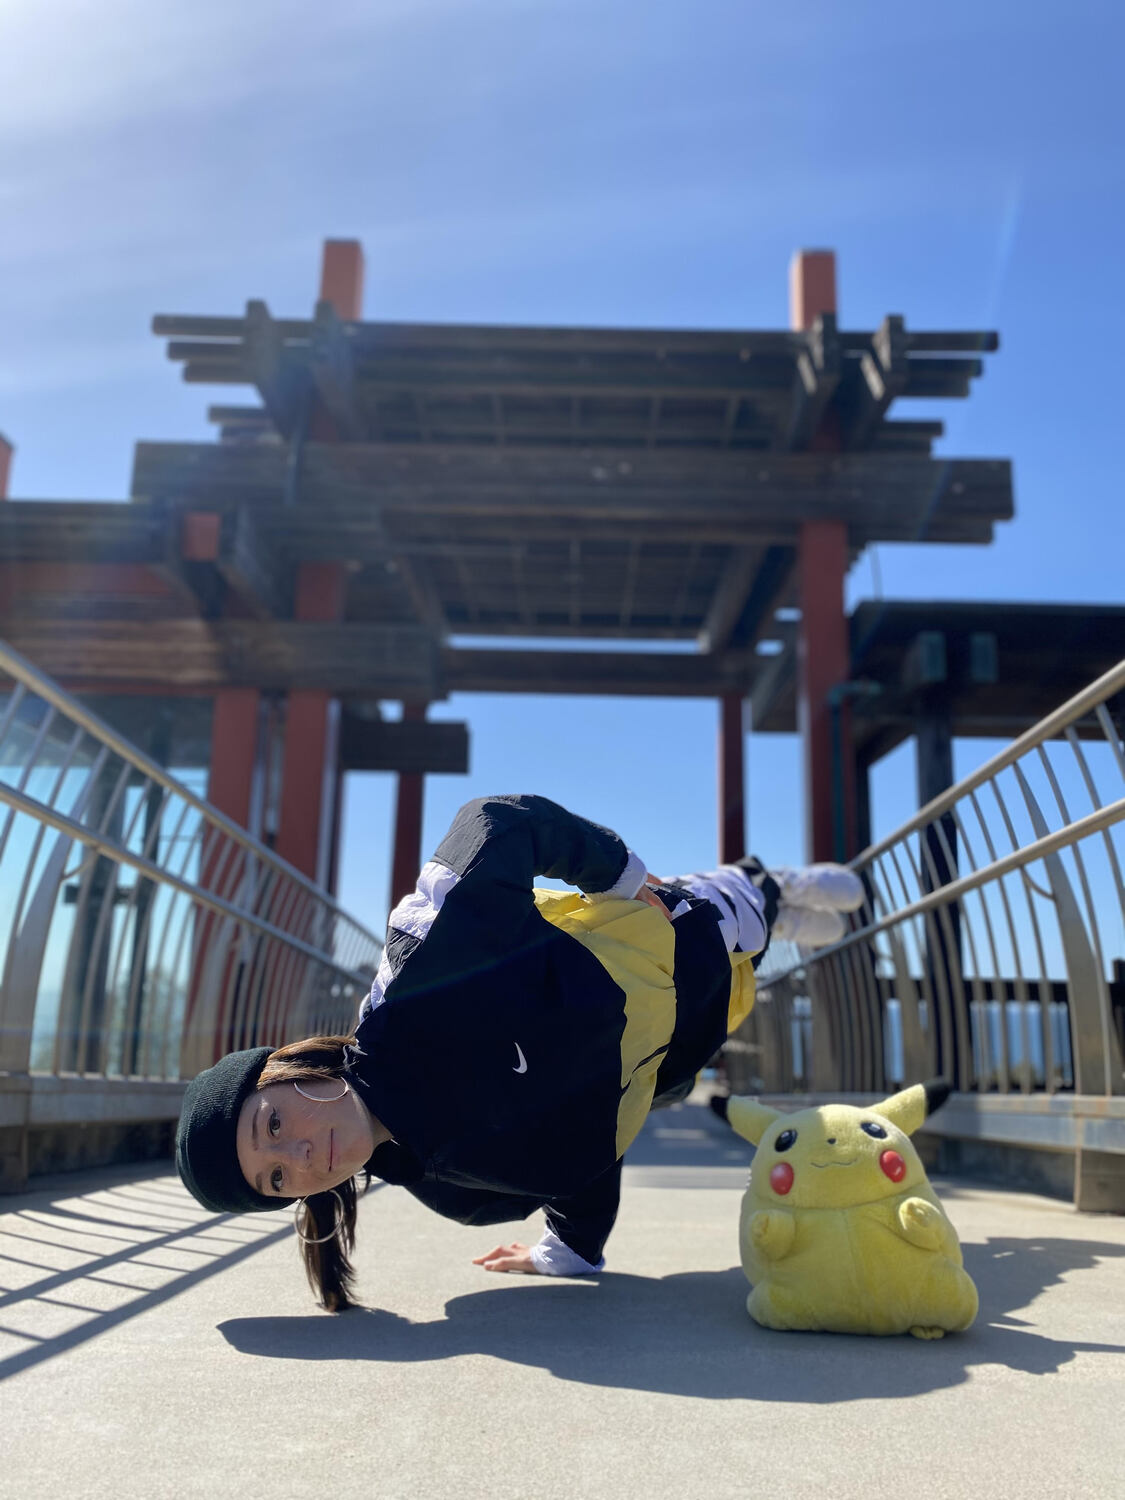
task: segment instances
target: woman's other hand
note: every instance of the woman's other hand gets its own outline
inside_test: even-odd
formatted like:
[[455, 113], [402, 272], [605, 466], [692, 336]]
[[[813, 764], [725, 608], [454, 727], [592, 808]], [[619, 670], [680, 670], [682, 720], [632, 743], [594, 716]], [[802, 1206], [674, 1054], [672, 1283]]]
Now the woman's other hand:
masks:
[[634, 898], [658, 909], [668, 921], [672, 921], [670, 914], [664, 903], [657, 894], [646, 885], [642, 885]]
[[499, 1272], [519, 1272], [529, 1274], [539, 1274], [531, 1256], [531, 1249], [522, 1243], [515, 1242], [505, 1245], [501, 1245], [486, 1254], [473, 1259], [473, 1264], [482, 1266], [485, 1270]]

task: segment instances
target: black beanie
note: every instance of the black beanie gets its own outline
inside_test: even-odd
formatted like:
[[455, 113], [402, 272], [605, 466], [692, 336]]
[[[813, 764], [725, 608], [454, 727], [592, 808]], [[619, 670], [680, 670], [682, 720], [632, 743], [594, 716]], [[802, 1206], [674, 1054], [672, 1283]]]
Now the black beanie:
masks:
[[237, 1125], [243, 1101], [253, 1092], [266, 1062], [274, 1049], [265, 1046], [229, 1054], [191, 1081], [186, 1091], [176, 1137], [176, 1163], [181, 1179], [198, 1203], [214, 1212], [237, 1213], [277, 1209], [293, 1203], [294, 1199], [259, 1194], [244, 1178], [238, 1160], [236, 1144]]

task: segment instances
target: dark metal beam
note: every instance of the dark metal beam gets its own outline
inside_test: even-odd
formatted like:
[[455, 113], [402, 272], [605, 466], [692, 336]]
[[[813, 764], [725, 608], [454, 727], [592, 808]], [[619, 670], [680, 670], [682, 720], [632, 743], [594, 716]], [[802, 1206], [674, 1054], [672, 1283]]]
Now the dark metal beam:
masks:
[[741, 652], [719, 657], [706, 657], [693, 653], [447, 649], [443, 654], [444, 679], [449, 691], [539, 693], [674, 697], [720, 697], [727, 693], [741, 693], [749, 679], [749, 659]]
[[730, 641], [733, 630], [741, 615], [758, 573], [763, 558], [759, 548], [739, 548], [732, 552], [727, 562], [718, 586], [713, 595], [703, 628], [698, 637], [699, 649], [705, 653], [722, 651]]
[[309, 385], [309, 371], [286, 349], [280, 326], [272, 319], [265, 301], [247, 302], [239, 359], [250, 379], [257, 388], [272, 422], [282, 436], [289, 438], [296, 428]]
[[315, 390], [334, 424], [340, 437], [357, 442], [367, 435], [356, 405], [354, 363], [350, 339], [331, 301], [319, 301], [317, 306], [309, 352], [309, 368]]
[[835, 394], [842, 375], [842, 351], [834, 314], [826, 313], [817, 316], [809, 333], [809, 347], [798, 354], [794, 379], [791, 411], [779, 445], [788, 452], [806, 449], [817, 430], [827, 407]]
[[411, 774], [466, 774], [469, 768], [469, 726], [463, 722], [393, 721], [365, 719], [345, 710], [342, 718], [340, 740], [340, 760], [345, 771], [392, 771]]
[[860, 371], [863, 380], [853, 383], [850, 393], [850, 407], [845, 416], [843, 435], [845, 449], [854, 450], [866, 448], [894, 399], [905, 392], [909, 377], [909, 368], [904, 321], [900, 316], [889, 315], [872, 338], [871, 349], [860, 357]]

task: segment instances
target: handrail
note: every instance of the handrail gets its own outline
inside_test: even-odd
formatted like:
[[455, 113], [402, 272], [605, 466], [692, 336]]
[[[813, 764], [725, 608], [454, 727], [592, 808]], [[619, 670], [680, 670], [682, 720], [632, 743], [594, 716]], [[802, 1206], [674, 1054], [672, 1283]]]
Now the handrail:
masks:
[[[197, 887], [142, 857], [135, 855], [113, 840], [97, 835], [76, 821], [56, 812], [34, 799], [0, 785], [0, 802], [32, 817], [149, 878], [188, 896], [199, 906], [218, 915], [234, 919], [260, 934], [283, 942], [296, 950], [357, 983], [368, 981], [369, 976], [339, 964], [329, 955], [293, 935], [209, 891]], [[254, 841], [240, 840], [244, 845]]]
[[985, 783], [1018, 760], [1030, 749], [1051, 738], [1120, 691], [1125, 690], [1125, 659], [1010, 743], [1007, 747], [953, 787], [933, 799], [885, 839], [869, 847], [852, 863], [854, 867], [875, 859], [908, 834], [934, 822], [958, 800]]
[[[1094, 833], [1103, 831], [1125, 818], [1125, 797], [1109, 806], [1089, 815], [1066, 828], [1037, 840], [982, 869], [960, 878], [882, 918], [854, 929], [838, 941], [794, 962], [789, 969], [771, 973], [771, 983], [784, 978], [794, 969], [805, 966], [810, 960], [821, 961], [834, 956], [913, 917], [920, 916], [956, 901], [959, 897], [1005, 875], [1069, 846]], [[867, 864], [866, 854], [860, 859]]]
[[6, 675], [34, 690], [39, 698], [64, 714], [108, 749], [132, 765], [149, 780], [173, 792], [235, 842], [252, 851], [256, 858], [285, 872], [286, 878], [304, 887], [326, 906], [339, 910], [331, 896], [302, 873], [248, 833], [246, 829], [180, 782], [76, 698], [69, 694], [8, 644], [0, 640], [0, 675]]
[[228, 1050], [264, 1043], [276, 1046], [306, 1034], [350, 1031], [381, 959], [381, 942], [309, 879], [0, 641], [0, 674], [14, 684], [0, 704], [0, 1123], [9, 1082], [30, 1074], [79, 1075], [123, 1084], [187, 1078]]
[[732, 1084], [742, 1092], [876, 1093], [941, 1073], [961, 1092], [1030, 1095], [1064, 1093], [1125, 1099], [1125, 846], [1125, 758], [1117, 697], [1125, 688], [1123, 660], [851, 862], [865, 884], [866, 900], [839, 941], [819, 951], [775, 944], [759, 971], [759, 1005], [727, 1050]]

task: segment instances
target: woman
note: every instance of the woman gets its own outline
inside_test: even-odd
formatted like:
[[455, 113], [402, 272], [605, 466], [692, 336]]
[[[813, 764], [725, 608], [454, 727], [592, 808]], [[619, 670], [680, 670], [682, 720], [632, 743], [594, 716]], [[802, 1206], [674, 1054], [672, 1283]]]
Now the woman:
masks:
[[[754, 959], [764, 953], [771, 931], [808, 944], [832, 941], [845, 930], [839, 911], [856, 909], [864, 896], [858, 877], [834, 865], [768, 875], [754, 859], [704, 874], [656, 882], [617, 835], [538, 796], [482, 798], [463, 807], [413, 892], [391, 912], [383, 959], [353, 1036], [315, 1037], [274, 1051], [266, 1046], [228, 1055], [189, 1084], [177, 1137], [177, 1169], [198, 1202], [217, 1212], [273, 1210], [300, 1200], [298, 1231], [309, 1281], [323, 1306], [339, 1311], [350, 1303], [358, 1173], [398, 1183], [435, 1211], [468, 1224], [498, 1224], [546, 1208], [547, 1230], [537, 1246], [503, 1245], [475, 1261], [489, 1270], [568, 1275], [596, 1272], [617, 1213], [622, 1156], [653, 1105], [684, 1097], [697, 1073], [754, 1002]], [[534, 890], [537, 875], [566, 881], [576, 892]]]

